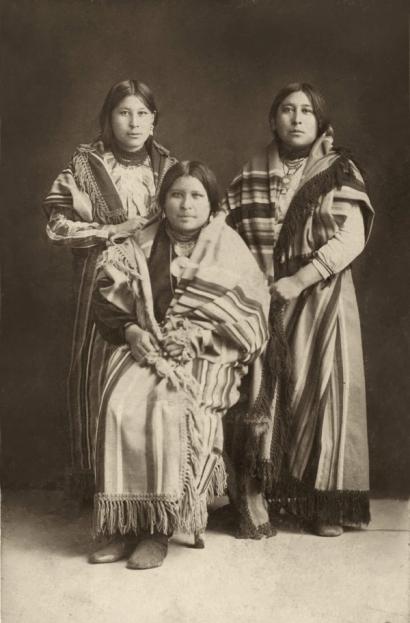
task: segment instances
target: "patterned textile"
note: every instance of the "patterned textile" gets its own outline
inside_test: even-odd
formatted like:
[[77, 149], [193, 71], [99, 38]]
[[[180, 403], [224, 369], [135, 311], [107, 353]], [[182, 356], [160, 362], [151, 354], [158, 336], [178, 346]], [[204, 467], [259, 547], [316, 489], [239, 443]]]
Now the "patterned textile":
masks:
[[[111, 177], [112, 163], [108, 157], [111, 152], [104, 152], [101, 142], [90, 145], [82, 145], [77, 148], [68, 167], [58, 176], [44, 202], [44, 208], [48, 218], [47, 235], [53, 244], [67, 246], [72, 249], [74, 262], [74, 285], [77, 301], [74, 322], [72, 350], [68, 381], [68, 422], [70, 434], [70, 448], [69, 485], [73, 493], [82, 497], [92, 497], [94, 477], [92, 469], [95, 433], [102, 380], [112, 348], [101, 337], [96, 329], [91, 312], [91, 298], [94, 285], [97, 260], [107, 244], [107, 225], [125, 221], [128, 217], [128, 211], [117, 191], [115, 180]], [[167, 150], [153, 141], [149, 154], [157, 194], [165, 172], [175, 161]], [[134, 187], [135, 201], [146, 200], [146, 194], [142, 195], [137, 179]], [[155, 210], [155, 195], [151, 195], [150, 204]], [[146, 213], [145, 203], [142, 213]]]
[[[311, 287], [280, 311], [271, 307], [270, 320], [271, 337], [265, 354], [262, 390], [252, 411], [247, 416], [248, 432], [247, 473], [258, 478], [267, 497], [290, 507], [308, 519], [319, 518], [328, 522], [368, 522], [368, 456], [363, 362], [358, 311], [350, 267]], [[352, 206], [361, 205], [367, 239], [371, 228], [373, 213], [360, 173], [348, 156], [333, 149], [331, 136], [327, 134], [318, 139], [312, 148], [299, 187], [290, 203], [277, 240], [273, 231], [277, 220], [272, 190], [277, 182], [271, 171], [277, 170], [278, 150], [274, 143], [247, 164], [228, 190], [225, 205], [230, 210], [229, 221], [243, 237], [265, 273], [271, 280], [292, 275], [301, 267], [316, 257], [317, 253], [339, 230]]]
[[111, 358], [102, 397], [97, 437], [96, 467], [97, 491], [95, 498], [94, 530], [96, 534], [135, 533], [145, 530], [168, 533], [176, 529], [196, 533], [205, 530], [207, 518], [206, 506], [208, 497], [224, 492], [225, 474], [222, 458], [223, 443], [222, 416], [238, 400], [240, 382], [248, 367], [265, 346], [268, 337], [267, 318], [270, 297], [264, 278], [242, 240], [225, 222], [225, 214], [220, 214], [202, 230], [189, 260], [185, 262], [164, 320], [159, 324], [155, 319], [152, 292], [147, 263], [158, 231], [158, 222], [137, 233], [136, 242], [130, 238], [120, 244], [109, 247], [103, 255], [97, 286], [109, 305], [133, 317], [139, 326], [152, 333], [160, 344], [166, 336], [173, 335], [185, 345], [182, 357], [170, 358], [164, 350], [139, 364], [134, 360], [127, 345], [118, 346]]

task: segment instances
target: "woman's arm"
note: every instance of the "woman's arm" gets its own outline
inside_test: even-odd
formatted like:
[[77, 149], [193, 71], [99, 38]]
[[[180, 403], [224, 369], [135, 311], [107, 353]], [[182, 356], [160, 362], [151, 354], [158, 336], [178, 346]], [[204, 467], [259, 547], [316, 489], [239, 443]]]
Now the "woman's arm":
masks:
[[[133, 295], [126, 280], [115, 282], [113, 278], [101, 269], [97, 277], [92, 299], [94, 320], [99, 331], [106, 341], [115, 345], [128, 344], [135, 359], [140, 362], [146, 355], [159, 350], [159, 346], [153, 335], [139, 326], [134, 312]], [[121, 292], [121, 307], [110, 300], [115, 292]]]
[[74, 248], [87, 248], [99, 245], [105, 245], [108, 238], [119, 233], [132, 233], [143, 225], [140, 218], [130, 219], [118, 225], [105, 225], [93, 221], [93, 209], [91, 201], [87, 193], [80, 191], [75, 181], [71, 168], [66, 168], [57, 178], [43, 204], [48, 220], [46, 231], [49, 238], [54, 244], [68, 246]]
[[300, 269], [293, 276], [283, 278], [272, 284], [270, 288], [273, 300], [285, 303], [299, 296], [302, 291], [320, 281], [330, 277], [346, 268], [363, 250], [365, 243], [365, 236], [362, 212], [358, 203], [350, 203], [338, 230], [333, 237], [316, 252], [316, 257], [308, 264]]

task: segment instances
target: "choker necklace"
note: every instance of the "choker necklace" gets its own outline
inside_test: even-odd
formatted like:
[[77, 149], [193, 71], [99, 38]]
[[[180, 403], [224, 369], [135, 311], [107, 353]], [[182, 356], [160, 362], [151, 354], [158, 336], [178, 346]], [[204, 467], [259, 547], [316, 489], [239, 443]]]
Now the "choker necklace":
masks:
[[279, 155], [282, 161], [292, 161], [307, 157], [311, 151], [312, 145], [311, 145], [297, 149], [290, 147], [279, 141], [278, 146]]
[[111, 147], [112, 152], [114, 156], [119, 163], [124, 166], [136, 166], [140, 165], [144, 163], [148, 156], [147, 150], [145, 146], [134, 152], [130, 152], [125, 150], [121, 148], [114, 142]]
[[193, 250], [196, 244], [201, 228], [193, 232], [185, 234], [176, 232], [170, 228], [168, 221], [165, 221], [165, 229], [168, 236], [171, 242], [173, 250], [176, 256], [182, 256], [189, 257]]

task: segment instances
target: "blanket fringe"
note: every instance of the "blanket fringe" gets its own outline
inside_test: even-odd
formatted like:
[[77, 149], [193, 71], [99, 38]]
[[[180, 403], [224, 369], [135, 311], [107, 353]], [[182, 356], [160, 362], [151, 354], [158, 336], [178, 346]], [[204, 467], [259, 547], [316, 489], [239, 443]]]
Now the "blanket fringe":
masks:
[[369, 491], [345, 490], [334, 490], [328, 491], [311, 489], [303, 483], [295, 479], [289, 479], [286, 483], [282, 483], [271, 494], [269, 501], [271, 508], [283, 507], [284, 509], [306, 521], [320, 521], [331, 524], [369, 524], [370, 518]]
[[289, 261], [292, 243], [299, 228], [305, 223], [307, 218], [313, 213], [320, 197], [328, 193], [335, 188], [340, 188], [346, 183], [355, 178], [351, 162], [348, 155], [342, 152], [330, 167], [311, 178], [295, 195], [292, 200], [285, 217], [274, 252], [275, 273], [279, 276], [283, 276], [280, 271], [280, 265]]
[[222, 455], [219, 455], [216, 463], [213, 470], [211, 479], [206, 491], [206, 499], [208, 505], [214, 502], [215, 498], [225, 495], [227, 490], [227, 474], [224, 461]]
[[117, 495], [97, 493], [94, 498], [93, 532], [95, 536], [119, 534], [123, 535], [131, 533], [137, 534], [145, 530], [151, 533], [155, 531], [164, 534], [169, 534], [178, 527], [178, 502], [174, 500], [169, 500], [154, 498], [145, 498], [122, 494]]
[[171, 534], [174, 530], [191, 534], [205, 531], [208, 517], [207, 506], [217, 496], [225, 494], [227, 481], [223, 458], [219, 456], [206, 491], [200, 495], [196, 490], [193, 474], [186, 481], [182, 500], [170, 500], [162, 499], [158, 496], [136, 496], [124, 494], [113, 495], [98, 493], [94, 496], [93, 532], [95, 537], [118, 534], [124, 535], [131, 533], [137, 534], [143, 531]]

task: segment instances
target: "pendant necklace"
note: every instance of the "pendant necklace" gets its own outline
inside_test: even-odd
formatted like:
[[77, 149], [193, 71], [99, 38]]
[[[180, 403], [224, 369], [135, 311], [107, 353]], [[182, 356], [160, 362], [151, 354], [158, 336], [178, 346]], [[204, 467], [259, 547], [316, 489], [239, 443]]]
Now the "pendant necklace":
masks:
[[281, 159], [283, 170], [283, 175], [282, 180], [283, 187], [280, 192], [285, 195], [289, 190], [289, 186], [293, 177], [299, 170], [302, 167], [307, 158], [303, 157], [296, 160], [287, 160]]

